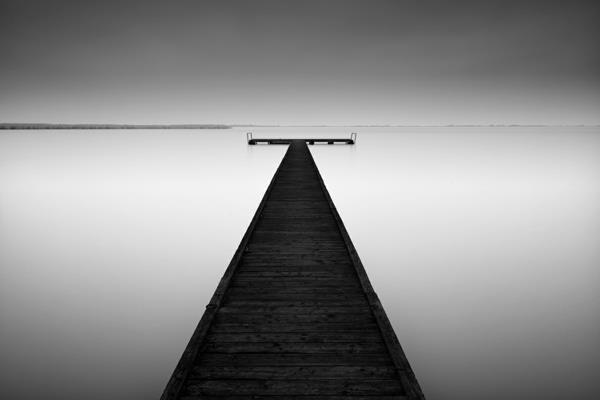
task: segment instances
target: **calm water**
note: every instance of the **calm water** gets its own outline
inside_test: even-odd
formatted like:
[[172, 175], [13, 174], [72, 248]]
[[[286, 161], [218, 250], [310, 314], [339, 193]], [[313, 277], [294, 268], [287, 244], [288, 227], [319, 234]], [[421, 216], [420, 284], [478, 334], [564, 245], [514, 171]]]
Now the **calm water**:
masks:
[[[351, 130], [359, 131], [358, 146], [311, 146], [327, 185], [428, 399], [596, 399], [600, 364], [600, 128], [254, 128], [255, 136], [347, 136]], [[145, 399], [158, 398], [252, 216], [285, 149], [278, 146], [246, 146], [242, 129], [222, 131], [52, 131], [0, 132], [0, 399]]]

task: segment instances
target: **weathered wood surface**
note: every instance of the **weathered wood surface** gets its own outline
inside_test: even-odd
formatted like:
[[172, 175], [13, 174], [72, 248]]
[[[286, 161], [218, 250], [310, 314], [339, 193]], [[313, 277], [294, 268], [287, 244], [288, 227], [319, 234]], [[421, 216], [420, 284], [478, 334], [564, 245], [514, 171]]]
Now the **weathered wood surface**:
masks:
[[163, 399], [308, 399], [424, 399], [422, 393], [339, 217], [304, 140], [292, 141], [236, 253], [163, 394]]

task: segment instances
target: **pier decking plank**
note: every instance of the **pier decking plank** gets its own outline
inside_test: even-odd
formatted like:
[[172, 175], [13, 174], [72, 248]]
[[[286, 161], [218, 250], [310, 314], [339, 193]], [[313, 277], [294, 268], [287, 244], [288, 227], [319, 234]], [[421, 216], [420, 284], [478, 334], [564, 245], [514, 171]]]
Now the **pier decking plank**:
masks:
[[289, 147], [236, 253], [171, 378], [161, 399], [222, 399], [294, 398], [311, 399], [424, 399], [423, 395], [339, 217], [306, 144], [306, 140], [288, 140]]

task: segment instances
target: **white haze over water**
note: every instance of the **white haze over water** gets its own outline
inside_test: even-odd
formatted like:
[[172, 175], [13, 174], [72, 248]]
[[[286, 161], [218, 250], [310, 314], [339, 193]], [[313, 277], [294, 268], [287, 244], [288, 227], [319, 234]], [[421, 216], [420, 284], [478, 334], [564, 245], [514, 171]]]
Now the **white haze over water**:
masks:
[[[348, 136], [351, 131], [359, 131], [357, 146], [312, 146], [312, 151], [329, 190], [428, 399], [594, 399], [600, 389], [597, 377], [600, 366], [600, 128], [474, 128], [253, 128], [255, 137]], [[15, 399], [139, 399], [158, 398], [243, 234], [284, 152], [285, 146], [246, 146], [243, 128], [214, 131], [6, 131], [0, 133], [0, 398]]]

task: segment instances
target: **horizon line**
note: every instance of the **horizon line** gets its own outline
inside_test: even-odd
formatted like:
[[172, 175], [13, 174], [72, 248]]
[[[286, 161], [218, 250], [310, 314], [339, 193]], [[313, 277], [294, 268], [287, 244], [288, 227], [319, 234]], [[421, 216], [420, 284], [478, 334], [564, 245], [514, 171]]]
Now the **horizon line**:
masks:
[[230, 129], [236, 127], [284, 127], [296, 127], [333, 128], [338, 127], [379, 128], [402, 128], [406, 127], [410, 128], [421, 127], [600, 127], [600, 124], [551, 124], [535, 123], [529, 124], [507, 123], [473, 124], [469, 123], [453, 124], [233, 124], [213, 123], [209, 124], [199, 123], [155, 124], [133, 123], [18, 123], [0, 123], [0, 130], [17, 130], [21, 129], [25, 130], [46, 129]]

